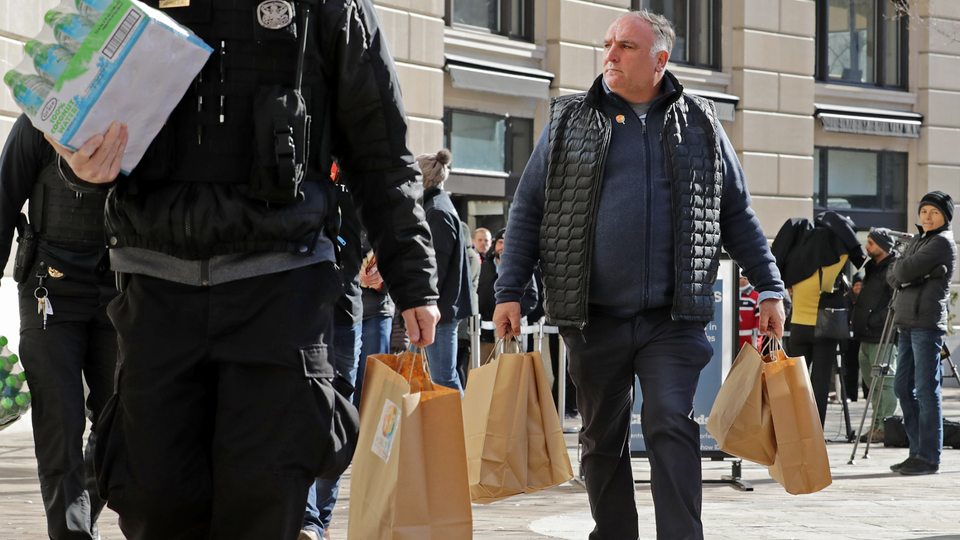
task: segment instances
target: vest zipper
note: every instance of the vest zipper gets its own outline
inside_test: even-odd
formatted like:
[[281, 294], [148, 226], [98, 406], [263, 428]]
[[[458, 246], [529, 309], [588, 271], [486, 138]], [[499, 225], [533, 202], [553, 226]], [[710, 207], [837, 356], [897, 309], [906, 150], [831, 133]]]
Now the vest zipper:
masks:
[[592, 218], [585, 244], [584, 277], [582, 286], [580, 311], [581, 315], [581, 321], [579, 328], [582, 332], [588, 322], [588, 294], [590, 283], [590, 274], [592, 263], [592, 246], [597, 224], [597, 213], [599, 205], [601, 184], [605, 169], [606, 156], [612, 133], [609, 118], [599, 113], [605, 134], [601, 144], [599, 155], [604, 158], [597, 170], [594, 183], [596, 188], [592, 192]]
[[644, 264], [644, 275], [643, 288], [644, 292], [643, 309], [649, 308], [649, 295], [651, 248], [651, 202], [652, 192], [651, 185], [652, 183], [651, 148], [646, 130], [646, 116], [641, 120], [644, 145], [646, 152], [646, 176], [647, 180], [646, 185], [646, 234], [644, 237], [646, 256], [646, 264]]

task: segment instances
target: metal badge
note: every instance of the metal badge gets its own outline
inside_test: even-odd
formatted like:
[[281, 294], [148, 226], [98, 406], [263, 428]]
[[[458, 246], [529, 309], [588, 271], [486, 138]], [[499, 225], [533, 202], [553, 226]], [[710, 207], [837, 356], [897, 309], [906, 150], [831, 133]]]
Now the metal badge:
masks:
[[190, 7], [190, 0], [160, 0], [159, 8], [164, 9], [169, 8]]
[[60, 278], [64, 277], [64, 273], [53, 268], [54, 267], [49, 267], [49, 276], [53, 278]]
[[287, 27], [293, 22], [295, 12], [292, 4], [286, 0], [266, 0], [258, 6], [257, 13], [259, 24], [265, 28], [272, 30], [279, 30]]

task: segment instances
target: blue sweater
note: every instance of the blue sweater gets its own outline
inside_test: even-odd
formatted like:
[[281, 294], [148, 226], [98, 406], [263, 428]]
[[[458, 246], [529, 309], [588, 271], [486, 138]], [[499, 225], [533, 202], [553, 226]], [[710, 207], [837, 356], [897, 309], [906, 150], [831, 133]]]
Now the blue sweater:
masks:
[[[678, 91], [665, 77], [661, 96], [654, 102], [645, 118], [639, 118], [628, 103], [605, 87], [604, 110], [612, 120], [612, 135], [604, 168], [597, 220], [589, 293], [590, 309], [620, 317], [630, 317], [643, 310], [671, 305], [675, 286], [674, 236], [670, 185], [661, 138], [666, 110], [665, 99]], [[718, 123], [723, 161], [723, 186], [721, 202], [721, 231], [724, 248], [737, 262], [763, 299], [782, 296], [784, 291], [775, 262], [753, 211], [741, 167], [731, 144]], [[543, 214], [549, 146], [549, 124], [541, 135], [519, 183], [507, 228], [496, 293], [498, 303], [518, 301], [539, 257], [540, 228]]]

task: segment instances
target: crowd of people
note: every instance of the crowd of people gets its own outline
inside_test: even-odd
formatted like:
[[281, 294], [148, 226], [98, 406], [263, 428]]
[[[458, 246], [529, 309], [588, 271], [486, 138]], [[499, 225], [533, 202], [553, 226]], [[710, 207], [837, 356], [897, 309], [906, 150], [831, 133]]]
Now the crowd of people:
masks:
[[[128, 177], [118, 173], [128, 134], [118, 122], [74, 152], [53, 143], [20, 117], [0, 159], [0, 247], [9, 252], [13, 228], [33, 227], [39, 241], [18, 246], [23, 361], [34, 393], [33, 431], [50, 538], [96, 540], [98, 514], [106, 502], [116, 513], [127, 538], [327, 538], [342, 473], [351, 461], [359, 428], [358, 408], [367, 356], [390, 351], [394, 326], [402, 325], [411, 344], [424, 348], [433, 381], [462, 392], [466, 384], [464, 321], [477, 314], [497, 327], [482, 334], [481, 357], [487, 358], [496, 338], [519, 333], [523, 318], [556, 324], [570, 353], [569, 371], [581, 420], [582, 467], [595, 528], [589, 540], [631, 539], [639, 536], [629, 442], [636, 376], [643, 391], [642, 428], [651, 464], [658, 539], [702, 540], [699, 426], [691, 413], [700, 372], [714, 354], [703, 328], [715, 316], [713, 289], [722, 248], [743, 268], [740, 312], [751, 328], [740, 340], [780, 339], [787, 321], [784, 305], [792, 289], [790, 353], [807, 357], [822, 422], [841, 337], [820, 332], [822, 308], [842, 309], [844, 268], [865, 259], [853, 222], [835, 213], [786, 223], [771, 249], [752, 208], [747, 180], [711, 102], [687, 92], [666, 66], [677, 35], [668, 19], [643, 10], [617, 17], [604, 36], [603, 69], [588, 92], [552, 99], [548, 119], [517, 189], [506, 230], [467, 229], [444, 186], [454, 157], [446, 150], [414, 157], [406, 146], [407, 130], [395, 70], [370, 1], [303, 0], [298, 34], [237, 23], [232, 8], [199, 4], [167, 11], [205, 41], [238, 56], [225, 68], [212, 62], [182, 100], [140, 164]], [[940, 451], [939, 356], [947, 321], [945, 294], [956, 263], [950, 196], [932, 191], [920, 203], [921, 231], [900, 251], [886, 231], [871, 231], [866, 246], [867, 263], [851, 321], [866, 385], [876, 362], [889, 304], [899, 333], [893, 390], [899, 400], [910, 445], [909, 459], [895, 467], [902, 475], [937, 472]], [[259, 111], [268, 98], [256, 88], [289, 84], [296, 71], [311, 90], [312, 123], [274, 117], [267, 127], [236, 110]], [[261, 136], [278, 138], [276, 156], [250, 153]], [[885, 385], [878, 409], [889, 413], [897, 404]], [[229, 115], [202, 109], [227, 95]], [[96, 427], [83, 448], [85, 409]], [[280, 152], [288, 127], [295, 153]], [[252, 385], [263, 389], [263, 399], [251, 400]], [[30, 220], [18, 213], [29, 198]], [[91, 389], [84, 403], [83, 379]]]

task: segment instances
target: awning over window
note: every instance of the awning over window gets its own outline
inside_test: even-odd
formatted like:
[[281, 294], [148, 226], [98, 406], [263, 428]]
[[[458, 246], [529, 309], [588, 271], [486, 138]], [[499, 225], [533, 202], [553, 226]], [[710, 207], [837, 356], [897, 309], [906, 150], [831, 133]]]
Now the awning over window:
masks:
[[819, 104], [815, 104], [816, 111], [815, 116], [821, 120], [824, 131], [833, 132], [869, 135], [914, 138], [919, 138], [923, 115], [918, 113], [879, 109], [875, 109]]
[[514, 66], [453, 55], [446, 55], [445, 69], [450, 75], [452, 87], [457, 88], [539, 99], [549, 99], [550, 86], [554, 78], [552, 73], [536, 69]]
[[684, 92], [702, 97], [713, 101], [717, 114], [718, 119], [722, 121], [730, 121], [732, 122], [736, 120], [735, 111], [740, 99], [738, 96], [734, 95], [717, 92], [701, 90], [687, 87], [684, 87]]

